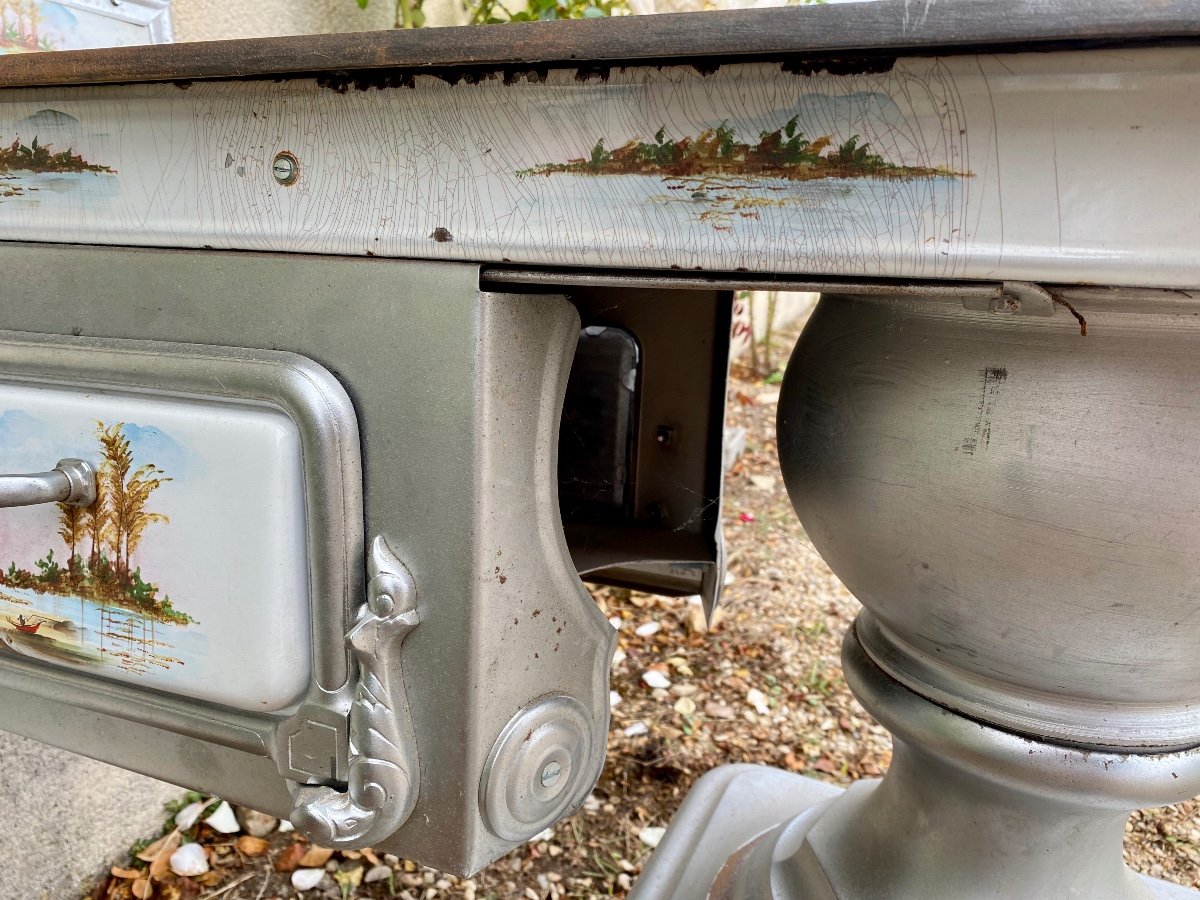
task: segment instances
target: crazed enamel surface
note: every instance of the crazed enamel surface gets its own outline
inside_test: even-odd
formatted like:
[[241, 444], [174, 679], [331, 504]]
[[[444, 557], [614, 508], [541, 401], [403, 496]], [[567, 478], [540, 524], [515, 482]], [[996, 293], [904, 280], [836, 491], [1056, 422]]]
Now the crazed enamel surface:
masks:
[[300, 442], [295, 424], [284, 414], [266, 407], [37, 387], [0, 383], [0, 453], [9, 471], [33, 471], [64, 455], [87, 459], [99, 472], [100, 502], [92, 509], [49, 504], [4, 510], [0, 522], [0, 651], [255, 712], [276, 711], [297, 699], [310, 683], [308, 578]]
[[690, 67], [617, 69], [588, 76], [565, 70], [451, 83], [433, 77], [395, 78], [391, 86], [301, 80], [16, 90], [0, 94], [0, 146], [68, 148], [95, 170], [27, 172], [5, 163], [0, 178], [0, 237], [7, 239], [252, 249], [553, 264], [926, 278], [996, 278], [1188, 287], [1197, 281], [1186, 260], [1200, 230], [1200, 210], [1177, 200], [1200, 187], [1192, 149], [1200, 136], [1200, 54], [1188, 48], [900, 59], [888, 71], [847, 75], [794, 73], [772, 64], [727, 65], [707, 76]]

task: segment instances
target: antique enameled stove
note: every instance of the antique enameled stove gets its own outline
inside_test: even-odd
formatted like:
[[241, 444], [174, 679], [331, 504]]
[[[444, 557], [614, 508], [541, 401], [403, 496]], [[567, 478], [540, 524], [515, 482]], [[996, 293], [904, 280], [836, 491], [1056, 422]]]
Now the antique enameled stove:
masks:
[[604, 757], [613, 633], [582, 587], [582, 578], [719, 602], [723, 399], [733, 291], [757, 288], [818, 290], [824, 295], [789, 364], [777, 424], [784, 480], [811, 540], [866, 608], [844, 642], [845, 673], [858, 698], [896, 737], [886, 778], [841, 790], [777, 770], [728, 766], [705, 777], [684, 804], [634, 892], [644, 898], [1194, 897], [1124, 869], [1120, 844], [1128, 812], [1200, 793], [1200, 487], [1193, 462], [1200, 429], [1200, 223], [1194, 198], [1200, 188], [1200, 3], [881, 3], [485, 28], [86, 51], [0, 58], [0, 310], [0, 524], [0, 727], [286, 817], [327, 847], [376, 846], [452, 872], [473, 872], [574, 810], [591, 791]]

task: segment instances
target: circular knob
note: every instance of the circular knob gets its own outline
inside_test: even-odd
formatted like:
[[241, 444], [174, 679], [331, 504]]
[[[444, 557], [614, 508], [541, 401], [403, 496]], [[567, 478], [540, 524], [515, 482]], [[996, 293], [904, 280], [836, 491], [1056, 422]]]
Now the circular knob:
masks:
[[597, 747], [591, 718], [583, 704], [570, 696], [556, 695], [538, 701], [517, 713], [502, 730], [491, 751], [483, 772], [480, 788], [480, 801], [487, 826], [496, 836], [515, 842], [527, 840], [552, 824], [582, 802], [598, 777], [603, 759], [602, 749]]

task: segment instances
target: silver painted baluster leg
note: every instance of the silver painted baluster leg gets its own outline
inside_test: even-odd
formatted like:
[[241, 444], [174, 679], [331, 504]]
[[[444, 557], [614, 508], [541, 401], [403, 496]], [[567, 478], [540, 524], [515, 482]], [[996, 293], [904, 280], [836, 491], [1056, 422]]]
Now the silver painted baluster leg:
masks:
[[1200, 792], [1200, 749], [1160, 755], [1096, 753], [1038, 742], [974, 722], [923, 699], [884, 674], [864, 653], [852, 628], [842, 649], [847, 681], [866, 708], [894, 733], [893, 763], [883, 779], [857, 783], [832, 802], [773, 829], [734, 855], [715, 880], [714, 900], [842, 898], [1072, 898], [1106, 900], [1197, 897], [1192, 891], [1132, 874], [1122, 862], [1124, 825], [1132, 809], [1178, 802]]
[[893, 764], [883, 781], [861, 782], [834, 797], [803, 777], [747, 766], [703, 780], [673, 823], [639, 885], [638, 900], [870, 900], [1077, 898], [1100, 900], [1200, 897], [1198, 893], [1130, 873], [1122, 859], [1124, 824], [1133, 809], [1179, 802], [1200, 792], [1200, 520], [1200, 478], [1193, 460], [1200, 441], [1200, 303], [1150, 291], [1075, 291], [1054, 297], [1036, 285], [1007, 285], [995, 304], [920, 297], [823, 297], [790, 361], [781, 395], [778, 431], [781, 464], [790, 495], [813, 544], [865, 607], [842, 646], [847, 682], [866, 708], [896, 737]]

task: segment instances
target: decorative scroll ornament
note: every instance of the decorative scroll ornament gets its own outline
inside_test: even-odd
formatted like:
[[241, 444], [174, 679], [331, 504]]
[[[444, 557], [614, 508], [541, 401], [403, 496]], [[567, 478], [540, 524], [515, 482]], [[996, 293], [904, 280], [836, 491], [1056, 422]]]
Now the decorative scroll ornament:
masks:
[[295, 786], [291, 822], [303, 833], [323, 847], [338, 848], [369, 846], [392, 834], [407, 820], [417, 802], [419, 769], [413, 733], [403, 689], [398, 655], [404, 638], [418, 624], [415, 583], [405, 566], [391, 551], [381, 535], [376, 537], [370, 547], [368, 598], [346, 639], [354, 655], [359, 673], [349, 717], [349, 742], [348, 789], [343, 792], [327, 786]]

